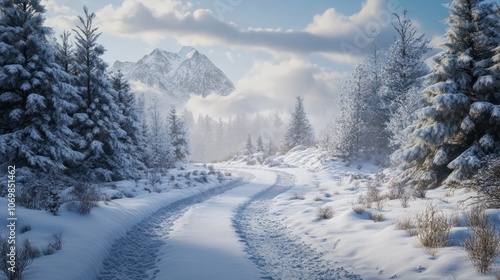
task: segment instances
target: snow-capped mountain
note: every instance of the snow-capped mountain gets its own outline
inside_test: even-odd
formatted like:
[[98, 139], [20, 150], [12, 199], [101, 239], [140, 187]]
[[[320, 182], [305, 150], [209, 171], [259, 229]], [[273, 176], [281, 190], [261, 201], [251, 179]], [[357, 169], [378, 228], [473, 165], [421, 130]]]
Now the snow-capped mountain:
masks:
[[116, 61], [110, 69], [111, 73], [120, 70], [129, 81], [138, 81], [150, 87], [155, 88], [178, 101], [188, 99], [190, 94], [200, 95], [204, 97], [213, 93], [226, 96], [234, 90], [234, 85], [221, 70], [214, 65], [207, 57], [199, 52], [194, 47], [184, 46], [176, 53], [170, 52], [160, 49], [156, 49], [152, 52], [136, 62], [124, 62]]

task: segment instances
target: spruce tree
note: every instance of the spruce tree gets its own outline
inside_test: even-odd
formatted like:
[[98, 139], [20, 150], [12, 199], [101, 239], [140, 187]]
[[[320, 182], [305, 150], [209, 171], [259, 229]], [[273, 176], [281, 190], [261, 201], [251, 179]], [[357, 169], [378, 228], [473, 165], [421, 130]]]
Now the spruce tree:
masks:
[[245, 147], [245, 154], [248, 155], [252, 155], [254, 152], [254, 147], [251, 136], [249, 135], [248, 135]]
[[73, 121], [72, 114], [78, 107], [73, 103], [80, 100], [74, 88], [67, 83], [69, 77], [55, 62], [54, 51], [47, 39], [52, 30], [43, 26], [44, 20], [43, 14], [45, 10], [39, 0], [21, 1], [0, 0], [0, 164], [5, 163], [40, 171], [49, 174], [55, 173], [66, 169], [67, 165], [82, 158], [82, 154], [75, 150], [74, 144], [78, 142], [78, 135], [68, 128]]
[[256, 146], [257, 144], [257, 152], [264, 152], [264, 146], [262, 137], [259, 133], [259, 137], [258, 135]]
[[304, 108], [303, 101], [302, 97], [296, 97], [296, 103], [294, 113], [293, 111], [291, 115], [291, 119], [284, 137], [282, 144], [283, 149], [285, 152], [299, 145], [310, 146], [314, 145], [315, 139], [313, 129], [308, 119]]
[[122, 151], [128, 158], [127, 164], [142, 169], [145, 167], [143, 161], [145, 157], [145, 150], [144, 148], [145, 142], [142, 122], [140, 114], [142, 114], [140, 106], [137, 101], [135, 95], [131, 90], [128, 82], [121, 71], [119, 71], [111, 76], [111, 84], [116, 93], [116, 104], [118, 105], [119, 111], [122, 117], [119, 120], [120, 127], [125, 133], [120, 139], [120, 141], [124, 146]]
[[417, 30], [413, 23], [407, 16], [407, 11], [404, 11], [403, 15], [393, 14], [397, 19], [393, 26], [398, 35], [396, 40], [390, 45], [386, 61], [383, 67], [383, 85], [381, 89], [380, 94], [383, 99], [386, 110], [385, 114], [388, 116], [387, 129], [390, 139], [390, 144], [393, 149], [398, 149], [407, 142], [407, 137], [406, 128], [410, 126], [416, 118], [415, 111], [420, 108], [421, 84], [422, 77], [428, 73], [428, 69], [423, 60], [423, 56], [429, 51], [428, 43], [423, 34], [419, 35]]
[[172, 167], [174, 163], [174, 155], [169, 132], [168, 134], [169, 126], [163, 119], [159, 105], [159, 100], [155, 98], [150, 102], [149, 113], [149, 117], [147, 139], [147, 154], [148, 162], [146, 162], [147, 167], [152, 168], [154, 173], [159, 173], [168, 168]]
[[177, 115], [176, 111], [175, 106], [172, 106], [168, 117], [169, 135], [170, 133], [171, 146], [173, 150], [174, 162], [186, 162], [187, 158], [190, 153], [187, 131], [185, 125], [185, 121]]
[[73, 128], [85, 139], [80, 146], [81, 152], [85, 154], [85, 159], [74, 169], [77, 173], [93, 180], [108, 180], [128, 178], [137, 174], [137, 167], [126, 152], [127, 146], [124, 140], [127, 136], [126, 132], [120, 127], [123, 117], [117, 104], [118, 95], [106, 77], [106, 64], [101, 57], [105, 51], [104, 47], [97, 42], [100, 35], [94, 25], [95, 13], [89, 13], [88, 9], [84, 6], [84, 17], [79, 16], [80, 25], [74, 30], [76, 38], [76, 45], [74, 62], [75, 74], [77, 78], [75, 82], [81, 99], [79, 110], [75, 115], [76, 121]]
[[500, 119], [494, 112], [498, 112], [498, 100], [494, 92], [495, 83], [490, 82], [493, 76], [490, 69], [494, 62], [494, 48], [499, 45], [499, 34], [495, 30], [499, 30], [499, 21], [498, 6], [494, 3], [486, 3], [481, 0], [455, 0], [449, 5], [450, 17], [446, 20], [450, 27], [447, 32], [447, 41], [444, 52], [434, 57], [435, 65], [429, 77], [429, 85], [424, 91], [426, 107], [421, 110], [409, 143], [403, 154], [403, 172], [400, 178], [403, 184], [419, 189], [434, 187], [444, 180], [455, 181], [465, 178], [482, 165], [481, 161], [487, 154], [496, 152], [499, 143]]

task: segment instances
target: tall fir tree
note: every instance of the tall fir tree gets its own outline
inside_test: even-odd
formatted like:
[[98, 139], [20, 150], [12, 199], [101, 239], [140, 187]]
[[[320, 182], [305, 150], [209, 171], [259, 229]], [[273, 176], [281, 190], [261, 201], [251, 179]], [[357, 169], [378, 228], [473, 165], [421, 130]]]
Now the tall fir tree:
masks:
[[[124, 145], [123, 153], [128, 157], [127, 164], [134, 166], [138, 169], [144, 169], [145, 166], [143, 162], [145, 155], [145, 142], [141, 117], [142, 109], [137, 101], [135, 94], [131, 90], [128, 82], [121, 71], [118, 71], [111, 76], [111, 84], [116, 93], [116, 102], [123, 117], [119, 119], [119, 124], [126, 134], [119, 139]], [[136, 177], [139, 174], [135, 174]]]
[[173, 151], [174, 161], [182, 163], [187, 161], [187, 157], [189, 156], [190, 152], [188, 133], [186, 128], [185, 121], [180, 117], [177, 114], [175, 106], [172, 106], [169, 114], [167, 119], [168, 123], [171, 144]]
[[399, 179], [406, 185], [418, 189], [433, 188], [444, 180], [453, 181], [464, 179], [482, 165], [481, 161], [487, 154], [498, 153], [500, 124], [498, 100], [494, 92], [495, 85], [492, 81], [492, 74], [490, 69], [494, 62], [494, 48], [499, 45], [499, 34], [495, 30], [499, 30], [499, 16], [497, 3], [487, 3], [481, 0], [455, 0], [449, 5], [450, 15], [446, 22], [451, 26], [447, 32], [447, 41], [444, 52], [434, 57], [435, 65], [429, 77], [429, 85], [424, 91], [426, 107], [421, 110], [409, 143], [402, 155], [404, 160], [403, 171]]
[[252, 139], [250, 133], [247, 137], [247, 139], [245, 147], [245, 154], [248, 155], [252, 155], [255, 151], [255, 150]]
[[407, 141], [408, 136], [406, 130], [416, 119], [416, 110], [421, 108], [421, 89], [423, 76], [429, 73], [428, 67], [424, 64], [423, 56], [429, 51], [428, 43], [423, 34], [418, 35], [418, 30], [413, 24], [412, 20], [408, 18], [406, 10], [402, 15], [394, 14], [396, 21], [393, 26], [398, 35], [396, 39], [390, 46], [388, 51], [387, 58], [382, 70], [383, 75], [382, 86], [380, 91], [380, 95], [384, 101], [385, 113], [388, 119], [387, 126], [387, 131], [389, 132], [390, 144], [394, 150], [401, 148]]
[[344, 82], [340, 87], [340, 113], [334, 122], [335, 124], [333, 140], [334, 142], [335, 151], [346, 161], [351, 161], [356, 159], [359, 155], [362, 149], [362, 144], [361, 140], [363, 136], [363, 127], [366, 127], [363, 120], [364, 100], [363, 96], [364, 92], [363, 85], [363, 77], [365, 77], [365, 73], [361, 64], [358, 64], [352, 74], [352, 77]]
[[74, 169], [77, 173], [93, 180], [110, 180], [128, 178], [137, 174], [137, 168], [126, 153], [127, 147], [123, 140], [128, 134], [119, 126], [124, 117], [120, 112], [120, 108], [117, 104], [118, 95], [107, 78], [106, 71], [107, 64], [101, 58], [106, 49], [96, 41], [101, 36], [94, 25], [95, 13], [91, 13], [84, 6], [84, 16], [79, 16], [80, 25], [75, 29], [76, 45], [74, 63], [75, 74], [77, 78], [75, 83], [82, 101], [79, 108], [79, 112], [75, 115], [76, 121], [74, 128], [84, 139], [80, 145], [81, 152], [85, 154], [85, 159]]
[[44, 20], [43, 14], [45, 10], [38, 0], [21, 1], [1, 0], [0, 5], [0, 164], [7, 163], [21, 167], [26, 167], [35, 171], [42, 171], [47, 174], [52, 174], [66, 169], [67, 165], [82, 158], [82, 154], [75, 150], [74, 146], [78, 141], [78, 136], [69, 127], [73, 121], [72, 115], [78, 107], [74, 103], [80, 100], [74, 87], [68, 84], [69, 76], [56, 64], [54, 51], [47, 39], [52, 30], [43, 26]]
[[257, 139], [256, 148], [257, 148], [257, 152], [263, 152], [265, 151], [263, 141], [262, 136], [260, 133]]
[[303, 103], [303, 98], [299, 97], [296, 97], [296, 102], [294, 111], [291, 115], [291, 119], [287, 129], [282, 143], [283, 151], [288, 151], [298, 145], [311, 146], [315, 144], [315, 138], [313, 129], [307, 117]]
[[159, 105], [160, 104], [159, 99], [155, 98], [150, 102], [149, 113], [149, 117], [147, 137], [147, 141], [148, 145], [146, 150], [148, 162], [146, 162], [147, 167], [151, 168], [156, 173], [162, 172], [166, 169], [172, 167], [174, 160], [174, 155], [170, 137], [168, 130], [168, 125], [164, 122]]

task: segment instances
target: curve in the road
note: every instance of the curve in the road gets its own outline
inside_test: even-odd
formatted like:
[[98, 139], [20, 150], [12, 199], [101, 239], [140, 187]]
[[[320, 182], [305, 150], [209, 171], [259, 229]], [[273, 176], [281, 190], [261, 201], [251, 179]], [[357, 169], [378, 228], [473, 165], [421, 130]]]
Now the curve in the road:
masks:
[[299, 279], [309, 280], [320, 279], [328, 280], [339, 279], [361, 279], [361, 277], [323, 258], [321, 253], [316, 251], [297, 237], [270, 212], [273, 198], [294, 186], [294, 176], [285, 172], [277, 171], [277, 180], [275, 184], [255, 195], [237, 209], [233, 222], [235, 228], [255, 264], [259, 266], [268, 279], [294, 280]]
[[182, 199], [170, 204], [159, 210], [152, 215], [135, 226], [123, 237], [119, 239], [113, 244], [108, 257], [103, 264], [103, 268], [97, 279], [102, 280], [139, 280], [156, 279], [155, 275], [160, 271], [156, 267], [158, 253], [165, 240], [168, 236], [174, 221], [178, 219], [190, 206], [194, 205], [244, 184], [251, 178], [249, 174], [245, 174], [244, 179], [237, 180], [192, 196]]

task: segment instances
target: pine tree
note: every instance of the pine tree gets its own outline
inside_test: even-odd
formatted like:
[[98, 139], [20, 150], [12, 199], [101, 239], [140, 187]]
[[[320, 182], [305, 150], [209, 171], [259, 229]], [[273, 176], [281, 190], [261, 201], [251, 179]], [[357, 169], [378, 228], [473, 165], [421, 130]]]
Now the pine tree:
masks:
[[145, 152], [144, 148], [145, 142], [141, 117], [140, 115], [142, 108], [140, 109], [134, 94], [131, 90], [128, 81], [126, 81], [121, 71], [119, 71], [111, 76], [111, 83], [113, 88], [117, 94], [116, 102], [123, 117], [119, 119], [120, 128], [126, 133], [120, 139], [124, 147], [122, 151], [128, 158], [128, 163], [141, 169], [145, 168], [143, 161], [145, 157]]
[[335, 122], [335, 149], [345, 161], [351, 161], [356, 159], [359, 155], [362, 149], [362, 144], [361, 140], [363, 136], [363, 128], [365, 125], [362, 116], [364, 108], [363, 97], [363, 78], [365, 74], [364, 70], [361, 64], [358, 64], [355, 69], [351, 78], [341, 85], [340, 90], [340, 113]]
[[300, 97], [296, 97], [296, 103], [294, 113], [293, 111], [291, 115], [291, 119], [286, 132], [284, 138], [282, 145], [284, 151], [288, 151], [298, 145], [311, 146], [314, 144], [315, 140], [313, 129], [307, 117], [303, 104], [303, 99]]
[[62, 67], [64, 71], [70, 74], [74, 73], [72, 66], [72, 61], [74, 57], [73, 43], [70, 40], [71, 33], [68, 31], [64, 31], [59, 37], [61, 41], [55, 43], [56, 56], [56, 60], [58, 64]]
[[493, 64], [494, 50], [499, 44], [499, 21], [498, 6], [494, 3], [485, 3], [481, 0], [455, 0], [449, 5], [450, 17], [446, 20], [450, 27], [447, 32], [446, 50], [434, 58], [436, 63], [429, 77], [429, 85], [424, 91], [426, 107], [421, 110], [410, 141], [403, 154], [404, 170], [400, 178], [402, 183], [418, 189], [423, 189], [436, 186], [445, 179], [452, 181], [465, 178], [481, 165], [481, 159], [487, 154], [494, 152], [499, 140], [500, 122], [498, 100], [493, 91], [495, 85], [491, 80], [492, 76], [489, 70]]
[[183, 120], [177, 115], [176, 110], [172, 105], [170, 113], [168, 116], [168, 122], [170, 138], [171, 142], [171, 146], [173, 150], [173, 156], [174, 156], [173, 160], [176, 162], [186, 162], [187, 158], [190, 153], [187, 130], [186, 129], [184, 120]]
[[263, 140], [261, 135], [259, 134], [257, 141], [257, 152], [264, 152], [265, 149], [264, 148]]
[[248, 135], [245, 147], [245, 154], [248, 155], [252, 155], [254, 152], [254, 147], [251, 136], [249, 135]]
[[67, 127], [73, 122], [72, 113], [78, 108], [73, 102], [78, 102], [79, 98], [74, 88], [67, 83], [69, 76], [56, 64], [54, 51], [47, 39], [52, 30], [43, 26], [44, 20], [43, 14], [45, 10], [39, 0], [21, 1], [0, 0], [0, 164], [8, 162], [19, 167], [24, 167], [50, 174], [66, 169], [67, 165], [82, 158], [82, 154], [76, 151], [74, 146], [78, 141], [78, 136]]
[[398, 34], [397, 39], [390, 45], [386, 61], [382, 70], [383, 75], [382, 86], [380, 94], [383, 99], [386, 110], [384, 113], [388, 117], [387, 129], [390, 135], [390, 144], [394, 149], [398, 149], [407, 142], [407, 137], [406, 128], [410, 126], [416, 118], [415, 111], [420, 108], [420, 90], [422, 77], [428, 73], [428, 69], [423, 60], [423, 56], [429, 51], [428, 42], [423, 35], [417, 35], [417, 29], [413, 26], [413, 22], [407, 17], [407, 11], [404, 11], [403, 16], [394, 14], [398, 22], [392, 25]]
[[148, 160], [150, 160], [145, 164], [152, 169], [154, 173], [159, 173], [173, 165], [174, 161], [174, 154], [172, 146], [170, 136], [168, 133], [168, 125], [163, 120], [159, 105], [159, 100], [155, 98], [150, 102], [149, 113], [149, 121], [147, 137], [147, 147], [146, 151]]
[[100, 36], [93, 24], [96, 15], [84, 7], [85, 17], [79, 16], [80, 24], [74, 31], [76, 35], [76, 46], [74, 63], [75, 73], [77, 78], [75, 83], [82, 101], [80, 105], [79, 112], [75, 114], [76, 122], [73, 128], [85, 139], [80, 145], [81, 150], [85, 155], [84, 159], [75, 171], [80, 174], [92, 180], [107, 180], [128, 178], [137, 174], [136, 167], [127, 154], [127, 146], [123, 140], [128, 134], [120, 127], [120, 123], [124, 117], [120, 112], [120, 108], [117, 104], [117, 92], [113, 90], [111, 83], [106, 78], [106, 64], [101, 58], [105, 51], [104, 47], [96, 42]]

